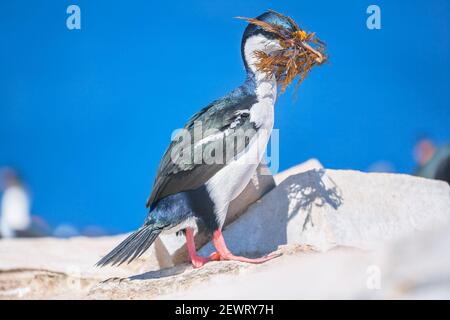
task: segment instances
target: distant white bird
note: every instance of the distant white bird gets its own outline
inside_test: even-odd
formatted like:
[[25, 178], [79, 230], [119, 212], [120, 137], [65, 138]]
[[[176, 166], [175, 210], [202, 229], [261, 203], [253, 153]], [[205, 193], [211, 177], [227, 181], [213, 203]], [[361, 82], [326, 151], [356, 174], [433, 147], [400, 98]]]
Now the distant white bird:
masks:
[[0, 232], [3, 237], [8, 238], [15, 237], [18, 231], [24, 231], [29, 228], [31, 223], [30, 208], [30, 203], [28, 195], [26, 191], [21, 184], [16, 174], [11, 170], [9, 169], [4, 173], [5, 187], [1, 201], [0, 212]]

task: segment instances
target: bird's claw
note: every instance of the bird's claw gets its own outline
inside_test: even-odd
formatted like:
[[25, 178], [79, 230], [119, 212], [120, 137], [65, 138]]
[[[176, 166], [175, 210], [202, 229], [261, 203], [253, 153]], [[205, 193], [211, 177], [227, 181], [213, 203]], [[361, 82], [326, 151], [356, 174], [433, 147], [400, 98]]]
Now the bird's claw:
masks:
[[213, 252], [209, 257], [210, 260], [213, 261], [218, 261], [222, 260], [220, 254], [217, 252]]

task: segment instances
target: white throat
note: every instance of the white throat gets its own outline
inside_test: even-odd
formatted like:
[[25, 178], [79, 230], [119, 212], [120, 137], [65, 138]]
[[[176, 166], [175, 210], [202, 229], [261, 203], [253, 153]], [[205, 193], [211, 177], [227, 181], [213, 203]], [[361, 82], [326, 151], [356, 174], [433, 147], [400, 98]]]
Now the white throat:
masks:
[[256, 93], [259, 101], [261, 99], [273, 98], [273, 105], [275, 101], [277, 89], [277, 85], [276, 80], [274, 76], [269, 76], [265, 73], [260, 71], [256, 68], [256, 64], [258, 60], [255, 54], [258, 51], [262, 51], [266, 53], [270, 53], [281, 48], [279, 42], [275, 40], [269, 39], [260, 34], [251, 37], [246, 40], [244, 48], [244, 57], [246, 61], [248, 66], [255, 76], [256, 88]]
[[255, 35], [246, 40], [244, 48], [244, 57], [248, 66], [255, 76], [256, 93], [258, 102], [251, 110], [251, 121], [264, 128], [271, 131], [273, 126], [273, 118], [274, 114], [273, 109], [276, 101], [277, 91], [277, 83], [274, 76], [269, 76], [265, 73], [260, 71], [256, 68], [257, 58], [254, 52], [261, 51], [266, 53], [270, 53], [281, 48], [281, 47], [278, 41], [266, 38], [262, 35]]

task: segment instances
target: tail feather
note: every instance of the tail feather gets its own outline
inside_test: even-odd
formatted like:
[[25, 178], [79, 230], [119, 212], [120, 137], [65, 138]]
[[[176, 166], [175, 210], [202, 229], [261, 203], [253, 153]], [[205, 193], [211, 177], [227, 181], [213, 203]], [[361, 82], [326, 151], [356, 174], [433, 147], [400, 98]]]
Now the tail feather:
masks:
[[150, 246], [154, 241], [156, 238], [155, 236], [154, 238], [154, 233], [148, 233], [148, 234], [145, 238], [143, 237], [138, 246], [138, 248], [134, 254], [130, 259], [131, 261], [141, 256]]
[[161, 232], [161, 229], [157, 229], [150, 225], [145, 225], [139, 229], [131, 234], [109, 253], [96, 263], [96, 266], [116, 265], [120, 265], [125, 262], [129, 263], [135, 259], [141, 256], [151, 245], [156, 239]]
[[131, 257], [139, 247], [140, 242], [141, 242], [146, 235], [145, 230], [143, 228], [137, 231], [136, 234], [131, 240], [124, 244], [123, 248], [116, 253], [113, 258], [111, 259], [116, 260], [111, 263], [113, 266], [116, 265], [120, 265], [128, 260], [128, 263], [132, 261]]

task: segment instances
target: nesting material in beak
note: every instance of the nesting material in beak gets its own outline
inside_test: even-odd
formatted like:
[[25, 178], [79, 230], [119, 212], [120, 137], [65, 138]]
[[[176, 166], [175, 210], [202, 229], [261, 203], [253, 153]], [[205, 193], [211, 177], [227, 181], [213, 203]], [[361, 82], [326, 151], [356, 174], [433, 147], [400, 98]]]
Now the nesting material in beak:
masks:
[[275, 51], [269, 54], [262, 51], [255, 52], [258, 59], [255, 67], [269, 76], [275, 76], [281, 88], [281, 93], [283, 93], [289, 85], [297, 78], [296, 89], [306, 77], [312, 68], [325, 62], [327, 58], [325, 54], [325, 43], [316, 37], [314, 33], [307, 33], [298, 26], [293, 19], [273, 11], [272, 12], [289, 21], [296, 28], [294, 32], [276, 24], [272, 24], [252, 18], [238, 17], [239, 19], [243, 19], [252, 24], [254, 24], [269, 32], [276, 34], [280, 38], [280, 43], [283, 49]]

